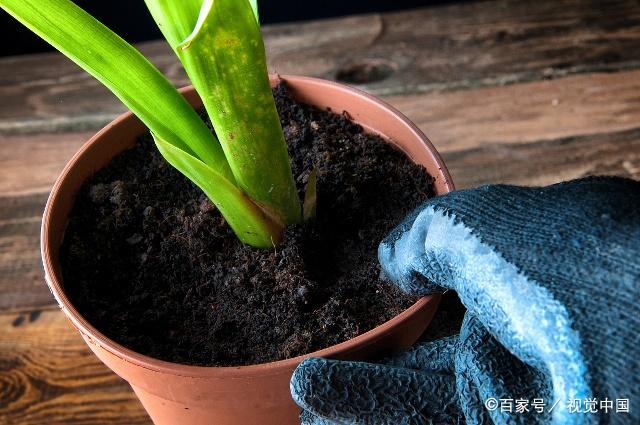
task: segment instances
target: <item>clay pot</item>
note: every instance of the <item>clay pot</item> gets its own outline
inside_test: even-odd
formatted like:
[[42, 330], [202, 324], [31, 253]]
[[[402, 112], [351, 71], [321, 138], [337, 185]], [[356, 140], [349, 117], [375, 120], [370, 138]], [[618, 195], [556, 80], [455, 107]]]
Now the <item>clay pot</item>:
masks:
[[[395, 350], [410, 346], [426, 328], [436, 310], [439, 296], [424, 297], [395, 318], [351, 340], [299, 357], [263, 364], [238, 367], [197, 367], [162, 361], [131, 351], [103, 335], [82, 317], [69, 301], [64, 290], [59, 259], [59, 251], [75, 195], [84, 181], [97, 170], [105, 166], [115, 155], [132, 146], [139, 135], [146, 131], [145, 127], [132, 113], [125, 113], [109, 124], [88, 141], [66, 166], [54, 185], [44, 213], [41, 234], [41, 247], [46, 280], [61, 309], [101, 361], [129, 383], [156, 424], [243, 424], [278, 425], [298, 423], [299, 410], [290, 397], [289, 382], [293, 370], [305, 356], [318, 356], [342, 359], [365, 360]], [[435, 188], [439, 195], [453, 190], [453, 183], [441, 158], [426, 136], [396, 110], [374, 97], [340, 84], [306, 77], [283, 76], [297, 100], [323, 108], [329, 107], [336, 112], [347, 111], [348, 115], [368, 131], [379, 133], [404, 151], [414, 160], [423, 165], [435, 179]], [[193, 106], [200, 107], [202, 102], [191, 87], [181, 91]], [[276, 83], [278, 77], [272, 76], [272, 84]]]

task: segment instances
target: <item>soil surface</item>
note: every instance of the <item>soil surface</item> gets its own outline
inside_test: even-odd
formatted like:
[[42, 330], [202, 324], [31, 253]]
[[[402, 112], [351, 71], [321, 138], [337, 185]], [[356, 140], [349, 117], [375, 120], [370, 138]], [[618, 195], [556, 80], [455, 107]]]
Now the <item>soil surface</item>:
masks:
[[317, 219], [306, 224], [287, 228], [283, 245], [268, 251], [241, 245], [205, 194], [170, 166], [158, 153], [149, 135], [142, 136], [133, 148], [122, 153], [84, 184], [78, 195], [62, 248], [63, 277], [68, 296], [84, 317], [108, 337], [140, 353], [174, 362], [199, 365], [246, 365], [282, 359], [306, 353], [350, 339], [392, 318], [415, 301], [381, 279], [376, 250], [379, 242], [409, 211], [433, 195], [432, 179], [422, 167], [416, 165], [377, 136], [368, 135], [344, 116], [295, 103], [288, 95], [285, 86], [279, 86], [274, 93], [289, 148], [293, 171], [301, 196], [311, 170], [317, 169]]

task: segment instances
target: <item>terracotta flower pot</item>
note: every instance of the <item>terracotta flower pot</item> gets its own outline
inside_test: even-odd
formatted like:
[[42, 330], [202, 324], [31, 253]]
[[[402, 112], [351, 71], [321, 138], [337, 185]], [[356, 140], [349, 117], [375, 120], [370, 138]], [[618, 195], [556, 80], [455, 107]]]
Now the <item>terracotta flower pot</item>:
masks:
[[[62, 279], [59, 251], [75, 195], [84, 181], [97, 170], [105, 166], [115, 155], [132, 146], [139, 135], [147, 130], [132, 113], [125, 113], [93, 136], [69, 162], [54, 185], [44, 212], [41, 235], [41, 246], [46, 280], [61, 309], [101, 361], [129, 383], [156, 424], [242, 424], [293, 424], [298, 422], [299, 410], [290, 397], [289, 382], [293, 370], [305, 356], [319, 356], [343, 359], [365, 360], [377, 355], [411, 345], [426, 328], [436, 310], [439, 296], [423, 297], [404, 312], [387, 322], [351, 340], [302, 356], [264, 364], [236, 367], [197, 367], [162, 361], [131, 351], [103, 335], [82, 317], [67, 298]], [[453, 190], [453, 183], [441, 158], [427, 138], [399, 112], [374, 97], [340, 84], [311, 78], [291, 76], [281, 76], [287, 81], [294, 96], [299, 101], [338, 112], [347, 111], [350, 117], [366, 129], [380, 134], [399, 147], [418, 163], [422, 164], [435, 179], [436, 193], [442, 194]], [[201, 102], [193, 88], [184, 88], [183, 93], [192, 105], [199, 107]], [[272, 84], [276, 83], [278, 77], [272, 76]]]

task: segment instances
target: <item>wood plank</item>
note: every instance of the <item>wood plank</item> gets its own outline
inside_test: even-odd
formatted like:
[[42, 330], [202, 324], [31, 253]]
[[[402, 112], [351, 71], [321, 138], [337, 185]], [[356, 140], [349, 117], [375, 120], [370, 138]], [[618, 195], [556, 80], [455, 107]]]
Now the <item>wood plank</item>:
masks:
[[151, 424], [150, 420], [127, 384], [103, 365], [90, 351], [80, 336], [58, 309], [41, 311], [28, 311], [21, 314], [11, 313], [0, 313], [0, 423], [28, 425], [46, 424]]
[[[613, 71], [639, 67], [640, 53], [628, 51], [640, 44], [640, 4], [632, 1], [592, 1], [572, 0], [559, 2], [550, 0], [527, 2], [515, 0], [502, 0], [468, 3], [393, 13], [348, 18], [269, 28], [268, 55], [272, 68], [283, 73], [300, 73], [334, 79], [350, 67], [377, 62], [388, 63], [394, 72], [387, 78], [362, 85], [369, 91], [378, 94], [407, 94], [504, 84], [560, 77], [572, 74], [599, 71]], [[289, 29], [287, 37], [278, 29]]]
[[[385, 100], [405, 114], [427, 134], [441, 153], [473, 148], [488, 144], [518, 144], [542, 140], [626, 130], [635, 127], [640, 120], [640, 71], [577, 75], [555, 80], [465, 90], [385, 97]], [[30, 135], [20, 134], [0, 136], [0, 198], [22, 194], [47, 192], [64, 165], [78, 148], [91, 136], [93, 132], [66, 132], [62, 133]], [[25, 172], [30, 163], [39, 165]]]
[[457, 188], [475, 187], [482, 184], [503, 183], [522, 185], [546, 185], [590, 175], [615, 175], [640, 180], [640, 127], [618, 132], [569, 137], [552, 140], [546, 140], [516, 145], [487, 144], [466, 150], [444, 153], [444, 159], [451, 172]]
[[54, 299], [45, 284], [40, 254], [40, 230], [41, 216], [47, 196], [46, 192], [37, 194], [0, 198], [0, 311], [18, 310], [28, 308], [36, 308], [55, 304]]
[[9, 136], [0, 136], [0, 165], [0, 196], [7, 196], [23, 194], [47, 192], [68, 161], [73, 155], [95, 132], [85, 132], [59, 133], [50, 134], [46, 133], [27, 135], [20, 134]]
[[[40, 54], [0, 58], [0, 96], [7, 101], [0, 104], [0, 135], [8, 134], [65, 131], [71, 129], [78, 131], [99, 128], [126, 110], [117, 98], [92, 77], [59, 53]], [[187, 85], [188, 81], [183, 69], [169, 48], [163, 41], [142, 43], [138, 46], [139, 50], [177, 86]]]
[[384, 99], [406, 115], [425, 132], [441, 153], [479, 147], [489, 144], [508, 145], [575, 136], [620, 131], [636, 127], [640, 121], [640, 70], [610, 74], [592, 74], [572, 76], [556, 80], [470, 90], [436, 93], [414, 96], [395, 96]]
[[[501, 0], [421, 9], [395, 13], [358, 16], [302, 23], [264, 26], [270, 69], [277, 72], [309, 75], [332, 79], [340, 75], [358, 74], [357, 70], [385, 66], [393, 72], [386, 78], [360, 86], [376, 94], [416, 93], [505, 84], [553, 78], [579, 73], [633, 69], [640, 65], [640, 4], [633, 0], [593, 1], [586, 0], [523, 2], [516, 0]], [[60, 55], [46, 54], [0, 59], [0, 95], [5, 101], [0, 106], [0, 133], [8, 133], [97, 128], [122, 111], [122, 105], [98, 83]], [[163, 42], [140, 44], [141, 50], [179, 86], [186, 83], [183, 70]]]

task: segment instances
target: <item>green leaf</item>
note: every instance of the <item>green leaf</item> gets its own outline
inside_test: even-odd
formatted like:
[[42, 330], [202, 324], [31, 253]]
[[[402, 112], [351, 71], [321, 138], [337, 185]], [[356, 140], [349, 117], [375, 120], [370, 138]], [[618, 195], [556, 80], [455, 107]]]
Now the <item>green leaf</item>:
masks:
[[252, 246], [263, 248], [273, 247], [280, 242], [283, 226], [270, 218], [240, 190], [211, 167], [193, 156], [169, 143], [163, 141], [155, 134], [154, 139], [158, 148], [167, 161], [203, 190], [217, 207], [241, 241]]
[[161, 32], [172, 48], [175, 50], [180, 43], [192, 32], [199, 15], [203, 0], [145, 0], [145, 3]]
[[[285, 141], [269, 83], [264, 47], [258, 23], [248, 0], [205, 0], [193, 25], [193, 30], [182, 43], [173, 45], [190, 78], [203, 101], [239, 187], [261, 207], [280, 217], [285, 224], [299, 222], [301, 218], [301, 207], [291, 170]], [[158, 8], [153, 8], [152, 12], [158, 23], [166, 23], [168, 19], [158, 15]], [[168, 0], [157, 0], [158, 4], [168, 4]], [[186, 12], [182, 16], [186, 20]]]
[[256, 19], [258, 23], [260, 22], [259, 17], [259, 13], [258, 4], [257, 0], [250, 0], [250, 3], [254, 13]]
[[196, 156], [232, 182], [234, 178], [219, 144], [200, 118], [170, 82], [134, 48], [69, 0], [0, 0], [1, 7], [100, 81], [108, 88], [156, 134], [168, 143]]

